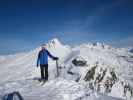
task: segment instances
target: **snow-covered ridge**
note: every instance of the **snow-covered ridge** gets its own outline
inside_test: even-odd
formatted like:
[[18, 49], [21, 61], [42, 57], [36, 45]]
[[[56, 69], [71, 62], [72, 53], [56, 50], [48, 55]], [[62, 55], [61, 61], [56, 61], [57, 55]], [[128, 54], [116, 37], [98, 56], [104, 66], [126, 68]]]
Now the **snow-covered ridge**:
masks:
[[[73, 48], [67, 45], [63, 45], [58, 39], [53, 39], [47, 43], [47, 47], [50, 52], [54, 55], [59, 57], [59, 64], [60, 70], [59, 68], [61, 80], [59, 78], [58, 82], [64, 82], [64, 80], [69, 81], [65, 82], [66, 86], [70, 81], [70, 83], [75, 80], [76, 84], [79, 84], [84, 87], [88, 87], [84, 92], [84, 93], [79, 96], [69, 99], [71, 100], [75, 100], [75, 98], [81, 97], [86, 94], [85, 92], [86, 91], [93, 91], [92, 94], [96, 92], [98, 94], [100, 93], [123, 99], [127, 98], [128, 100], [132, 99], [133, 91], [133, 53], [128, 50], [125, 48], [115, 48], [111, 46], [107, 45], [103, 43], [92, 43], [82, 44]], [[20, 91], [23, 95], [25, 95], [24, 91], [30, 91], [30, 87], [35, 86], [33, 90], [36, 90], [36, 85], [27, 79], [32, 79], [36, 77], [40, 77], [40, 73], [39, 69], [36, 68], [36, 61], [38, 53], [41, 48], [39, 47], [34, 50], [27, 53], [20, 53], [15, 55], [5, 56], [1, 56], [0, 59], [0, 64], [1, 68], [0, 73], [0, 79], [2, 79], [0, 83], [0, 94], [11, 91], [16, 90]], [[50, 59], [49, 64], [49, 80], [51, 81], [47, 83], [52, 90], [53, 87], [49, 84], [55, 85], [50, 82], [52, 82], [57, 81], [55, 78], [56, 72], [56, 66], [55, 62]], [[47, 86], [48, 85], [44, 86], [44, 90], [40, 90], [40, 92], [36, 93], [41, 93], [42, 97], [44, 96], [42, 95], [48, 91], [45, 91], [47, 87]], [[90, 100], [98, 100], [98, 98], [94, 98], [93, 97], [95, 96], [87, 96], [87, 99], [83, 99], [84, 100], [88, 100], [88, 98], [93, 98], [93, 99]], [[33, 91], [30, 95], [30, 93], [26, 92], [27, 95], [32, 96], [37, 95]], [[64, 98], [62, 99], [59, 98], [58, 100], [70, 100]], [[53, 90], [53, 93], [58, 92]], [[22, 85], [26, 86], [24, 88]], [[110, 98], [107, 95], [108, 99]], [[30, 97], [27, 98], [30, 100]], [[79, 100], [83, 100], [81, 99], [76, 99]], [[44, 100], [42, 99], [40, 98], [40, 100]], [[47, 100], [51, 100], [53, 99], [49, 99]], [[22, 89], [21, 86], [23, 87]], [[63, 92], [62, 90], [61, 93]]]

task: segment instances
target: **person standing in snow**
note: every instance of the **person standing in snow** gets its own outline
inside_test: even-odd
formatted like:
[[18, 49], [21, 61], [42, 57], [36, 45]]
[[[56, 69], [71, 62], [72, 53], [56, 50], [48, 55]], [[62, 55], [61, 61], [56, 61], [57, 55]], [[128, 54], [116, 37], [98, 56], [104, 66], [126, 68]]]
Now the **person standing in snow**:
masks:
[[[43, 80], [47, 81], [48, 79], [48, 57], [52, 58], [53, 60], [57, 60], [60, 58], [56, 57], [55, 57], [52, 55], [51, 54], [46, 48], [47, 47], [45, 43], [44, 45], [43, 43], [42, 48], [39, 52], [38, 54], [37, 65], [38, 68], [39, 64], [40, 64], [41, 80], [41, 81], [45, 81]], [[44, 75], [44, 68], [45, 70], [45, 78]]]

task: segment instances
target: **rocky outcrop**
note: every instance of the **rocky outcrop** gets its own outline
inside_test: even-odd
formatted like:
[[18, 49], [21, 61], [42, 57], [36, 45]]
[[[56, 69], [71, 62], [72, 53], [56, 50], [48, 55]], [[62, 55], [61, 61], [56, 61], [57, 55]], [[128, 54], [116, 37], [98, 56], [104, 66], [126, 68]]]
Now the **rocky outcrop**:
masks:
[[72, 63], [76, 66], [85, 66], [87, 64], [87, 60], [86, 62], [82, 57], [78, 57], [74, 59], [73, 58]]
[[94, 66], [89, 69], [84, 78], [85, 81], [88, 82], [89, 82], [90, 88], [96, 90], [97, 92], [106, 93], [110, 93], [110, 95], [112, 91], [115, 91], [121, 84], [121, 86], [123, 90], [120, 91], [122, 91], [121, 93], [123, 97], [124, 98], [133, 96], [133, 89], [129, 83], [127, 83], [124, 81], [123, 81], [120, 79], [119, 78], [116, 73], [115, 70], [108, 66], [108, 67], [103, 66], [103, 67], [98, 65], [98, 64]]

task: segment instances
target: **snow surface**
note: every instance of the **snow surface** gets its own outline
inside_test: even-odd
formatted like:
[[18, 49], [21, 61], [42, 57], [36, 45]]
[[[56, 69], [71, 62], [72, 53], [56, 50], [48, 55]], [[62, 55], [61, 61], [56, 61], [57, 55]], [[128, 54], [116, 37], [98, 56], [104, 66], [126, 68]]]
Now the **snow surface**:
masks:
[[[54, 55], [59, 57], [59, 67], [60, 77], [56, 79], [56, 64], [54, 60], [49, 59], [49, 81], [45, 85], [41, 86], [41, 84], [33, 79], [40, 78], [40, 69], [36, 67], [36, 63], [37, 57], [40, 47], [39, 47], [32, 51], [25, 53], [21, 53], [13, 55], [4, 56], [0, 56], [0, 68], [1, 66], [0, 75], [0, 97], [7, 93], [15, 91], [19, 91], [22, 96], [23, 96], [24, 100], [123, 100], [121, 99], [133, 100], [133, 53], [125, 48], [114, 48], [108, 45], [99, 43], [91, 44], [93, 43], [83, 44], [73, 47], [73, 48], [67, 45], [63, 45], [58, 39], [53, 39], [47, 43], [47, 49]], [[84, 66], [75, 66], [72, 62], [74, 59], [87, 61], [87, 64]], [[92, 74], [90, 78], [88, 78], [87, 74], [89, 70]], [[111, 72], [115, 73], [116, 79], [112, 76]], [[101, 80], [97, 79], [102, 76]], [[109, 84], [113, 82], [113, 86]], [[85, 76], [88, 80], [85, 80]], [[106, 86], [109, 85], [109, 88]]]

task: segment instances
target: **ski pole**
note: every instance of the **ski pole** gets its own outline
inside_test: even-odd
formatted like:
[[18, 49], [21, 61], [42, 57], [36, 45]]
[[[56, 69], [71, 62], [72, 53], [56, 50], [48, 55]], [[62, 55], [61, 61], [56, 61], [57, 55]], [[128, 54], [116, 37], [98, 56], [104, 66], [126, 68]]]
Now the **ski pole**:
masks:
[[56, 60], [56, 65], [57, 73], [57, 77], [59, 77], [59, 73], [58, 64], [58, 60]]

